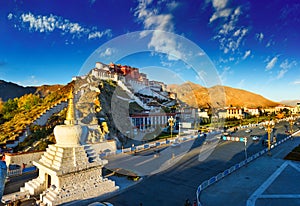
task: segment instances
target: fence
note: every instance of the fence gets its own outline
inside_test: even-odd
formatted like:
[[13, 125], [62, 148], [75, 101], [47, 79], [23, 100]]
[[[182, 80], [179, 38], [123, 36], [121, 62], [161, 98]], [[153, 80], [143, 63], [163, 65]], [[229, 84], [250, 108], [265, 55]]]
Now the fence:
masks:
[[[110, 152], [104, 152], [100, 154], [100, 157], [107, 157], [113, 155], [121, 154], [124, 153], [137, 152], [143, 150], [161, 146], [164, 145], [169, 145], [178, 142], [182, 142], [191, 140], [201, 137], [198, 135], [192, 135], [188, 136], [178, 137], [176, 138], [162, 141], [160, 140], [153, 142], [131, 147]], [[213, 132], [204, 133], [207, 135], [214, 134], [212, 135], [218, 134], [221, 132], [211, 131]]]
[[34, 166], [30, 167], [29, 167], [22, 169], [21, 168], [10, 170], [7, 171], [7, 176], [10, 177], [23, 174], [25, 173], [34, 172], [38, 169]]
[[[201, 203], [199, 197], [201, 191], [202, 191], [211, 185], [222, 179], [235, 171], [239, 169], [248, 163], [256, 159], [261, 156], [267, 152], [268, 152], [268, 148], [267, 148], [260, 151], [246, 159], [224, 171], [215, 176], [211, 177], [210, 179], [206, 180], [199, 185], [196, 192], [197, 202], [198, 206], [201, 206]], [[294, 135], [295, 135], [300, 132], [300, 130], [293, 134], [279, 141], [270, 147], [272, 149], [288, 140], [289, 139]]]

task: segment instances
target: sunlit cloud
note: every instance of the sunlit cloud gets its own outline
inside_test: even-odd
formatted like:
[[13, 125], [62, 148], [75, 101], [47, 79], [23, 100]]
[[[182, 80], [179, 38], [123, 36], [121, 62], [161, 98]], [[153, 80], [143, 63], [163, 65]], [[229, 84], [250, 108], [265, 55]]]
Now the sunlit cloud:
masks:
[[276, 64], [278, 60], [278, 57], [276, 56], [274, 57], [269, 61], [267, 63], [266, 67], [266, 71], [271, 70]]

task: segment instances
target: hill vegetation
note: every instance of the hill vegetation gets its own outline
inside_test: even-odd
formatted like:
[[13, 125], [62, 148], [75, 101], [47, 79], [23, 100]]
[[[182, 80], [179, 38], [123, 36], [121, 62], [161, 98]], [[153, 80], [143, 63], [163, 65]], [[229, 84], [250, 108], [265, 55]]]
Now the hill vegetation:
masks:
[[62, 86], [56, 87], [56, 90], [46, 92], [43, 88], [35, 91], [40, 91], [40, 93], [32, 94], [33, 93], [26, 94], [18, 98], [18, 97], [4, 101], [0, 100], [0, 142], [4, 142], [7, 140], [13, 140], [17, 137], [37, 118], [44, 112], [62, 101], [66, 100], [71, 87], [73, 83], [72, 82], [66, 86], [60, 87]]

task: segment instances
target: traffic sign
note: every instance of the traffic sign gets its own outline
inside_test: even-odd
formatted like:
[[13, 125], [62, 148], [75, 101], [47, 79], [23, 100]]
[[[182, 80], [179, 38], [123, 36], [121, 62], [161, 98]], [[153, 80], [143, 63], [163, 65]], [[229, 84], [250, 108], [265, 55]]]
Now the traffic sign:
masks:
[[247, 138], [245, 137], [234, 137], [226, 136], [222, 136], [222, 139], [226, 141], [234, 141], [247, 142]]

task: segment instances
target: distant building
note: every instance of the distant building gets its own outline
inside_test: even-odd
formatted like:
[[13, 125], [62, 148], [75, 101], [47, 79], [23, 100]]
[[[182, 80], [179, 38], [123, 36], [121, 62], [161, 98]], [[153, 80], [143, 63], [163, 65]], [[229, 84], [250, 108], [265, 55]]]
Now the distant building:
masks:
[[231, 107], [227, 107], [229, 108], [226, 108], [226, 118], [233, 118], [240, 119], [244, 117], [244, 112], [242, 108]]
[[260, 114], [259, 111], [259, 109], [257, 108], [249, 108], [245, 107], [244, 110], [244, 112], [248, 113], [249, 115], [256, 116]]
[[146, 130], [146, 129], [151, 127], [155, 128], [157, 126], [164, 126], [167, 124], [168, 120], [171, 116], [174, 118], [175, 118], [175, 113], [140, 113], [138, 114], [134, 114], [130, 115], [130, 120], [132, 123], [133, 128], [136, 128], [140, 130], [141, 131]]

